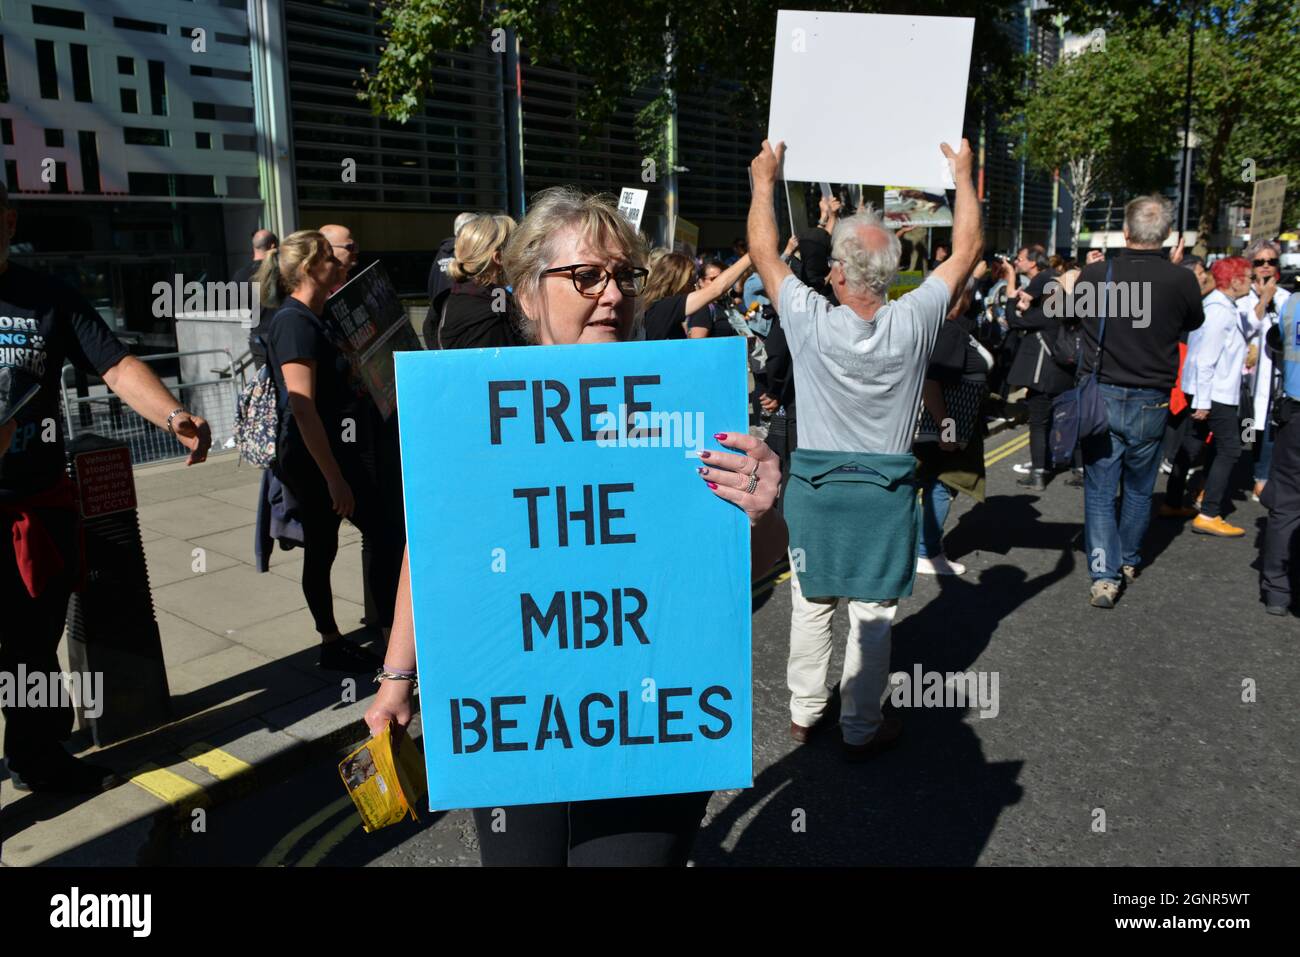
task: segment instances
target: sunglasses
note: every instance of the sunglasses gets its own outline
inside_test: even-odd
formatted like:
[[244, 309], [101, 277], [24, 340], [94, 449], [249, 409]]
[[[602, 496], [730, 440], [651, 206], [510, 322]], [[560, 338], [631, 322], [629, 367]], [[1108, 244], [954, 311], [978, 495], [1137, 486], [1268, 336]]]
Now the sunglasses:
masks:
[[1265, 259], [1254, 259], [1252, 263], [1254, 267], [1273, 266], [1277, 265], [1279, 260], [1276, 258], [1269, 258]]
[[345, 244], [330, 244], [334, 248], [340, 248], [345, 249], [350, 252], [356, 252], [358, 248], [356, 242], [349, 242]]
[[606, 288], [608, 281], [612, 278], [620, 292], [627, 297], [636, 297], [641, 293], [648, 275], [648, 269], [633, 267], [624, 267], [612, 272], [601, 267], [589, 264], [575, 264], [544, 270], [541, 275], [568, 273], [576, 291], [587, 298], [598, 298]]

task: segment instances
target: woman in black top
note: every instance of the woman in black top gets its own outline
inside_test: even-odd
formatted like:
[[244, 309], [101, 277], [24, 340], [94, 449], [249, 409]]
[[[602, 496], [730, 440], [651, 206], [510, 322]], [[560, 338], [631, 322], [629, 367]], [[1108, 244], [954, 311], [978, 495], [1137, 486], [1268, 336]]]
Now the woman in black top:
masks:
[[[536, 196], [504, 257], [520, 306], [522, 332], [536, 346], [627, 342], [635, 336], [636, 307], [644, 274], [640, 239], [612, 204], [569, 188], [555, 188]], [[710, 794], [703, 792], [508, 807], [508, 826], [497, 828], [492, 808], [475, 809], [474, 816], [484, 865], [685, 865]], [[750, 577], [766, 574], [785, 549], [788, 539], [784, 523], [774, 507], [781, 474], [776, 457], [763, 443], [741, 432], [720, 434], [719, 441], [736, 453], [710, 453], [698, 495], [715, 495], [742, 508], [751, 520]], [[397, 617], [384, 670], [394, 674], [413, 673], [416, 666], [408, 568], [403, 576]], [[374, 734], [393, 722], [405, 728], [412, 718], [410, 681], [384, 679], [365, 719]], [[426, 713], [425, 721], [440, 720]]]
[[426, 349], [447, 349], [516, 346], [525, 344], [512, 325], [513, 310], [508, 289], [503, 284], [501, 260], [502, 252], [515, 226], [511, 217], [502, 215], [479, 215], [462, 227], [456, 237], [454, 258], [446, 270], [453, 284], [432, 303], [424, 329]]
[[[688, 337], [685, 325], [688, 316], [692, 316], [722, 296], [749, 267], [751, 258], [746, 254], [726, 269], [711, 282], [693, 290], [695, 271], [694, 262], [689, 256], [676, 252], [666, 252], [651, 257], [643, 298], [647, 305], [644, 315], [645, 339], [650, 340], [684, 339]], [[707, 336], [708, 332], [700, 331], [694, 337]]]
[[377, 544], [371, 560], [371, 581], [385, 634], [391, 624], [402, 541], [389, 526], [381, 497], [362, 462], [357, 437], [357, 422], [368, 414], [362, 390], [356, 387], [348, 358], [336, 344], [322, 317], [325, 300], [340, 280], [343, 270], [324, 235], [311, 229], [292, 234], [266, 258], [258, 276], [264, 295], [277, 293], [283, 298], [267, 336], [268, 358], [280, 395], [280, 429], [273, 471], [297, 500], [304, 534], [303, 592], [321, 638], [320, 666], [331, 670], [366, 671], [379, 666], [376, 656], [342, 639], [334, 617], [330, 573], [337, 552], [339, 524], [346, 517]]

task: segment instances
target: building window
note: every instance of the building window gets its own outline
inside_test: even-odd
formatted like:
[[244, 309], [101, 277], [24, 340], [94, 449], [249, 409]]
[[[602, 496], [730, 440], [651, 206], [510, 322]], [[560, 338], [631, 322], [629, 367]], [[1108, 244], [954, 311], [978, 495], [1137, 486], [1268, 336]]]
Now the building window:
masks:
[[81, 30], [85, 30], [84, 14], [79, 11], [33, 4], [32, 9], [32, 20], [34, 24], [44, 25]]
[[121, 105], [121, 110], [125, 113], [138, 113], [138, 98], [136, 90], [127, 88], [120, 89]]
[[37, 39], [35, 43], [36, 47], [40, 95], [44, 99], [59, 99], [58, 81], [54, 45], [53, 41]]
[[123, 134], [125, 143], [130, 145], [158, 146], [163, 147], [170, 146], [170, 140], [169, 131], [160, 129], [124, 127]]
[[115, 28], [163, 34], [168, 32], [165, 24], [122, 17], [114, 17], [113, 21]]
[[60, 148], [64, 147], [64, 137], [63, 130], [59, 129], [44, 129], [44, 142], [47, 147]]
[[223, 146], [226, 151], [239, 151], [256, 152], [256, 138], [251, 135], [223, 134]]
[[54, 181], [49, 184], [49, 193], [65, 194], [69, 192], [69, 187], [67, 175], [67, 166], [65, 162], [55, 162], [55, 176]]
[[226, 176], [227, 186], [227, 196], [234, 198], [241, 198], [256, 199], [260, 197], [260, 182], [258, 177], [234, 176]]
[[19, 188], [17, 165], [16, 160], [5, 160], [5, 168], [6, 184], [9, 192], [17, 192]]
[[0, 102], [6, 102], [9, 100], [7, 86], [7, 69], [4, 45], [4, 37], [0, 33]]
[[7, 118], [0, 118], [0, 142], [4, 145], [14, 145], [13, 127], [11, 119]]
[[98, 154], [96, 134], [92, 131], [78, 131], [78, 138], [83, 184], [83, 192], [97, 194], [101, 192], [99, 159]]
[[134, 58], [127, 56], [117, 56], [117, 70], [120, 75], [135, 75], [135, 69]]
[[194, 119], [218, 120], [225, 122], [232, 122], [253, 123], [255, 117], [253, 108], [223, 104], [215, 104], [195, 101], [193, 105]]
[[206, 150], [211, 149], [211, 132], [196, 131], [195, 136], [196, 144], [196, 148]]
[[165, 67], [163, 61], [149, 60], [148, 65], [149, 82], [151, 103], [151, 112], [157, 116], [164, 116], [168, 113], [165, 74]]
[[79, 102], [92, 102], [91, 76], [88, 52], [87, 46], [79, 44], [70, 44], [74, 97]]
[[250, 82], [252, 78], [252, 72], [195, 65], [188, 67], [192, 76], [209, 77]]

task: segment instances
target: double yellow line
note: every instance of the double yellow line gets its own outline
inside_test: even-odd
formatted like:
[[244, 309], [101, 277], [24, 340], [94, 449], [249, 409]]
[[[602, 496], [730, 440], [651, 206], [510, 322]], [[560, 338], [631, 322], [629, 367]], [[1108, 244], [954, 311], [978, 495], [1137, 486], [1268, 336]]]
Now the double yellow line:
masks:
[[986, 452], [984, 463], [986, 467], [990, 466], [1015, 453], [1026, 447], [1029, 442], [1029, 434], [1026, 432], [993, 449]]

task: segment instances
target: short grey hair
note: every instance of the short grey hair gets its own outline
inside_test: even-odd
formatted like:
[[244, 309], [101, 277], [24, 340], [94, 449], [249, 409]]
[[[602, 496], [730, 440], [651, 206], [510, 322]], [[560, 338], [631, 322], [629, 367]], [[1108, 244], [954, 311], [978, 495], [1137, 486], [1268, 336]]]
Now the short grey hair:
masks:
[[461, 213], [455, 218], [453, 228], [453, 235], [458, 236], [463, 227], [480, 215], [479, 213], [466, 211]]
[[[831, 258], [841, 263], [848, 288], [858, 294], [870, 293], [883, 300], [897, 279], [899, 262], [901, 255], [901, 242], [895, 232], [886, 226], [882, 216], [869, 204], [859, 212], [837, 222], [832, 237]], [[884, 246], [870, 246], [862, 239], [861, 231], [868, 228], [878, 229], [888, 238]]]
[[1261, 252], [1267, 249], [1280, 258], [1281, 254], [1281, 247], [1279, 243], [1271, 239], [1257, 239], [1247, 246], [1243, 254], [1244, 258], [1251, 260]]
[[1131, 243], [1142, 246], [1160, 246], [1169, 235], [1174, 218], [1173, 205], [1167, 198], [1157, 195], [1146, 195], [1134, 199], [1125, 206], [1124, 225]]
[[[626, 259], [632, 266], [643, 267], [646, 255], [644, 242], [628, 221], [619, 214], [615, 198], [604, 194], [587, 194], [572, 185], [548, 188], [534, 197], [526, 215], [511, 234], [503, 252], [503, 266], [507, 282], [513, 287], [515, 305], [522, 307], [522, 300], [539, 296], [543, 270], [550, 267], [560, 244], [569, 234], [576, 231], [592, 250], [603, 250]], [[530, 343], [536, 340], [535, 323], [519, 308], [516, 320], [519, 330]], [[643, 297], [638, 297], [636, 308], [638, 322], [643, 309]]]

